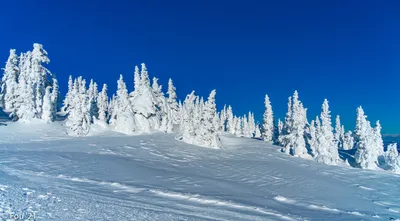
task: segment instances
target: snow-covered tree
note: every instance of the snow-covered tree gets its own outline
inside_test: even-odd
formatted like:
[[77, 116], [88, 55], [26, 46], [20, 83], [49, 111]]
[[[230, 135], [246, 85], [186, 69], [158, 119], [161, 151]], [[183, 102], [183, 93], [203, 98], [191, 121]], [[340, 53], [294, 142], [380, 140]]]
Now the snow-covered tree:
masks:
[[337, 115], [335, 125], [335, 130], [334, 137], [337, 143], [339, 149], [343, 149], [344, 137], [344, 131], [345, 133], [343, 126], [342, 126], [340, 121], [340, 117], [341, 116]]
[[110, 120], [110, 124], [114, 129], [115, 131], [127, 134], [131, 134], [137, 130], [137, 124], [131, 109], [131, 106], [128, 95], [128, 90], [121, 74], [118, 81], [117, 94], [114, 101], [112, 115]]
[[193, 121], [196, 119], [194, 118], [195, 112], [195, 104], [196, 96], [194, 95], [195, 91], [192, 91], [191, 94], [187, 95], [180, 109], [181, 120], [180, 125], [180, 133], [178, 138], [182, 140], [187, 143], [193, 144], [196, 135], [195, 132], [195, 126]]
[[69, 76], [68, 85], [68, 90], [63, 102], [63, 107], [61, 109], [62, 112], [65, 112], [71, 102], [71, 96], [73, 89], [73, 80], [71, 75]]
[[107, 122], [108, 101], [107, 89], [107, 85], [105, 84], [103, 84], [103, 87], [101, 92], [97, 98], [98, 117], [99, 120], [103, 122]]
[[[317, 131], [316, 124], [320, 124], [318, 116], [317, 115], [316, 121], [312, 120], [309, 126], [309, 132], [308, 143], [310, 150], [312, 156], [315, 156], [315, 149], [317, 142], [317, 134], [318, 136]], [[319, 123], [316, 123], [317, 122]]]
[[42, 119], [47, 123], [48, 123], [52, 122], [54, 118], [53, 117], [55, 116], [54, 111], [54, 105], [51, 99], [51, 94], [50, 90], [51, 88], [49, 85], [46, 89], [45, 94], [43, 100], [43, 108]]
[[227, 109], [227, 113], [226, 115], [227, 121], [226, 125], [227, 129], [228, 132], [232, 134], [235, 134], [236, 124], [236, 122], [234, 122], [234, 117], [232, 107], [229, 105]]
[[216, 124], [215, 119], [217, 113], [216, 110], [216, 105], [215, 100], [216, 90], [212, 90], [205, 104], [201, 121], [197, 131], [196, 132], [196, 137], [195, 141], [197, 145], [215, 148], [220, 148], [222, 145], [220, 141], [219, 135], [218, 132], [218, 124]]
[[219, 114], [220, 121], [219, 130], [222, 132], [226, 131], [226, 127], [227, 115], [226, 105], [225, 104], [223, 108]]
[[43, 64], [48, 64], [50, 61], [48, 57], [48, 54], [46, 50], [44, 50], [43, 45], [35, 43], [33, 46], [33, 50], [31, 54], [31, 66], [29, 70], [29, 77], [28, 82], [30, 82], [33, 88], [34, 92], [35, 102], [36, 114], [37, 118], [40, 118], [42, 114], [43, 97], [45, 92], [46, 87], [49, 86], [50, 82], [48, 78], [48, 75], [52, 76], [51, 72], [44, 67]]
[[356, 146], [355, 144], [357, 150], [354, 157], [356, 162], [358, 166], [364, 169], [376, 169], [379, 164], [378, 159], [381, 154], [381, 150], [376, 147], [374, 139], [374, 129], [370, 126], [370, 122], [366, 120], [367, 116], [364, 113], [364, 111], [361, 106], [357, 110], [357, 118], [355, 131], [355, 136]]
[[175, 87], [173, 84], [173, 83], [172, 79], [169, 79], [168, 84], [168, 92], [167, 90], [168, 99], [167, 99], [169, 107], [171, 112], [171, 116], [173, 124], [178, 124], [180, 120], [179, 111], [179, 106], [177, 100], [176, 88]]
[[294, 156], [304, 157], [308, 157], [306, 146], [305, 138], [306, 116], [306, 110], [298, 98], [298, 94], [295, 90], [293, 97], [289, 97], [288, 107], [288, 111], [286, 115], [285, 122], [281, 135], [279, 137], [279, 143], [283, 146], [282, 151], [283, 152], [290, 154]]
[[250, 130], [250, 127], [247, 116], [245, 114], [242, 119], [243, 119], [243, 136], [249, 138], [253, 137], [252, 136], [252, 134]]
[[89, 105], [89, 107], [88, 105], [91, 120], [93, 120], [93, 117], [97, 118], [98, 116], [98, 110], [99, 112], [97, 105], [97, 99], [99, 95], [97, 83], [92, 80], [94, 79], [91, 79], [87, 93], [88, 93]]
[[157, 113], [157, 107], [158, 101], [155, 95], [151, 86], [147, 69], [144, 63], [142, 65], [141, 71], [139, 88], [132, 94], [129, 99], [131, 103], [132, 110], [134, 114], [136, 124], [138, 131], [146, 132], [150, 132], [154, 129], [159, 129], [159, 125], [161, 124], [159, 116]]
[[282, 121], [279, 119], [278, 120], [277, 126], [278, 132], [277, 133], [279, 137], [282, 133], [284, 125]]
[[261, 138], [262, 135], [261, 132], [259, 123], [257, 123], [256, 126], [255, 133], [254, 137], [257, 138]]
[[249, 118], [248, 120], [249, 126], [251, 137], [255, 136], [256, 130], [256, 126], [254, 117], [254, 113], [250, 112], [249, 113]]
[[13, 111], [15, 107], [15, 103], [17, 102], [18, 94], [18, 85], [17, 81], [19, 76], [18, 57], [15, 49], [11, 49], [10, 54], [8, 58], [4, 70], [3, 68], [4, 74], [1, 81], [1, 104], [5, 111]]
[[339, 157], [338, 153], [337, 144], [333, 134], [333, 129], [331, 125], [331, 119], [329, 107], [327, 99], [325, 99], [322, 105], [322, 111], [320, 116], [321, 122], [321, 127], [316, 129], [316, 136], [320, 143], [315, 149], [315, 153], [314, 157], [317, 162], [334, 165], [339, 162]]
[[274, 141], [274, 137], [275, 133], [274, 129], [275, 129], [274, 125], [274, 121], [272, 108], [270, 100], [267, 94], [265, 96], [265, 103], [264, 101], [265, 107], [265, 111], [263, 117], [263, 123], [262, 134], [263, 140], [271, 143]]
[[[347, 131], [344, 135], [343, 140], [343, 150], [348, 150], [353, 149], [354, 145], [354, 139], [353, 135], [351, 131]], [[344, 131], [344, 127], [342, 125], [342, 131]]]
[[59, 110], [60, 100], [60, 96], [58, 80], [55, 78], [53, 78], [52, 92], [51, 95], [51, 102], [53, 106], [53, 118], [57, 117], [56, 116], [57, 111]]
[[387, 150], [384, 155], [385, 163], [385, 169], [398, 173], [400, 173], [400, 157], [397, 148], [397, 144], [395, 143], [388, 145]]
[[378, 152], [379, 156], [383, 155], [384, 153], [384, 145], [382, 137], [381, 130], [382, 129], [379, 119], [376, 123], [375, 127], [373, 128], [372, 135], [372, 139], [374, 147]]
[[238, 137], [244, 136], [243, 135], [242, 123], [243, 121], [241, 117], [235, 117], [234, 122], [235, 122], [235, 126], [234, 135], [236, 135]]
[[67, 128], [67, 134], [71, 136], [84, 136], [88, 134], [90, 130], [90, 115], [88, 107], [89, 101], [87, 94], [86, 87], [86, 81], [82, 77], [78, 77], [74, 82], [72, 91], [70, 95], [71, 101], [68, 106], [66, 110], [68, 114], [67, 120], [66, 120], [65, 124]]

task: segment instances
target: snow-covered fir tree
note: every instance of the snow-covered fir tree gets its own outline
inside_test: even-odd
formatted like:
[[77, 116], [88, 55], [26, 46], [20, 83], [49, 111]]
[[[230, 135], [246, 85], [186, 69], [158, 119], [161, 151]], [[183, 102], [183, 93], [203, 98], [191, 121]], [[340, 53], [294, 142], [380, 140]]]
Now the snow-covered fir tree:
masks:
[[251, 137], [254, 137], [256, 132], [256, 126], [255, 122], [254, 113], [250, 112], [249, 113], [249, 118], [248, 120], [249, 126]]
[[337, 143], [339, 149], [343, 149], [344, 137], [344, 131], [345, 133], [343, 126], [341, 124], [340, 120], [340, 116], [338, 115], [336, 116], [335, 125], [335, 130], [334, 137]]
[[168, 82], [168, 92], [167, 90], [168, 100], [167, 98], [168, 103], [171, 113], [171, 119], [173, 124], [178, 124], [180, 120], [179, 111], [179, 106], [177, 100], [176, 88], [173, 84], [173, 82], [171, 78], [170, 78]]
[[226, 127], [227, 127], [226, 129], [229, 133], [234, 134], [235, 134], [236, 124], [236, 122], [234, 122], [234, 117], [232, 107], [229, 105], [227, 109], [226, 117], [227, 119]]
[[106, 84], [105, 84], [103, 84], [102, 90], [97, 99], [98, 116], [98, 120], [99, 120], [105, 123], [106, 122], [107, 122], [108, 103], [107, 86]]
[[71, 74], [69, 77], [68, 84], [68, 90], [63, 101], [63, 105], [61, 109], [62, 112], [65, 112], [71, 102], [71, 96], [73, 89], [74, 84], [73, 81]]
[[256, 125], [255, 133], [254, 137], [257, 138], [261, 138], [262, 134], [261, 135], [260, 125], [258, 122]]
[[117, 84], [118, 86], [116, 96], [113, 105], [112, 115], [110, 121], [110, 125], [115, 131], [127, 134], [131, 134], [137, 131], [137, 127], [136, 122], [133, 114], [131, 108], [131, 106], [128, 95], [128, 90], [121, 74]]
[[282, 147], [283, 145], [282, 152], [295, 156], [304, 157], [308, 157], [306, 146], [305, 137], [306, 117], [305, 119], [306, 110], [301, 103], [298, 98], [298, 91], [294, 91], [293, 97], [289, 97], [288, 107], [288, 111], [286, 115], [285, 122], [281, 135], [279, 137], [279, 142]]
[[[351, 131], [347, 131], [344, 135], [343, 140], [343, 150], [348, 150], [353, 149], [354, 145], [354, 139], [353, 135]], [[344, 131], [344, 127], [342, 125], [342, 131]]]
[[395, 143], [388, 145], [387, 150], [384, 154], [385, 166], [384, 164], [385, 169], [398, 173], [400, 173], [400, 157], [397, 148], [397, 144]]
[[161, 122], [157, 113], [157, 106], [158, 102], [156, 97], [151, 86], [150, 85], [150, 81], [148, 72], [145, 64], [143, 62], [142, 65], [140, 75], [140, 83], [137, 84], [139, 88], [135, 89], [134, 94], [133, 92], [129, 98], [131, 104], [132, 110], [134, 114], [134, 118], [138, 131], [149, 133], [156, 128], [158, 129]]
[[361, 106], [357, 110], [357, 118], [355, 132], [354, 130], [355, 136], [355, 140], [356, 144], [355, 145], [357, 150], [354, 157], [357, 164], [360, 168], [367, 169], [377, 169], [379, 164], [378, 159], [381, 154], [381, 150], [376, 147], [374, 139], [374, 130], [371, 126], [369, 121], [367, 121], [367, 117], [364, 113], [364, 111]]
[[316, 131], [316, 136], [320, 143], [315, 149], [315, 153], [314, 157], [317, 162], [334, 165], [339, 162], [339, 157], [338, 153], [337, 144], [333, 134], [333, 129], [331, 125], [331, 117], [328, 102], [326, 98], [322, 105], [322, 111], [320, 116], [321, 122], [321, 126]]
[[99, 95], [97, 83], [93, 81], [93, 79], [90, 80], [90, 81], [88, 90], [87, 90], [89, 102], [89, 107], [88, 105], [90, 115], [90, 119], [93, 120], [93, 117], [96, 118], [98, 117], [98, 110], [99, 112], [97, 105], [97, 99]]
[[219, 114], [219, 119], [220, 117], [219, 123], [220, 121], [219, 130], [223, 132], [226, 131], [226, 126], [227, 116], [227, 112], [226, 105], [224, 105], [224, 106], [220, 113]]
[[307, 140], [310, 150], [310, 154], [313, 156], [315, 156], [315, 150], [317, 139], [317, 135], [320, 135], [318, 134], [317, 133], [316, 123], [317, 121], [319, 125], [320, 124], [318, 116], [317, 115], [315, 122], [313, 119], [310, 123], [309, 128], [309, 135]]
[[67, 128], [67, 133], [71, 136], [85, 136], [89, 133], [90, 129], [90, 115], [88, 107], [89, 101], [87, 94], [86, 87], [86, 81], [81, 78], [83, 77], [78, 77], [78, 79], [75, 79], [72, 90], [70, 95], [71, 97], [71, 102], [68, 106], [66, 110], [68, 116], [65, 125]]
[[204, 109], [202, 112], [202, 116], [199, 127], [197, 128], [195, 141], [197, 145], [215, 148], [218, 148], [222, 146], [220, 140], [218, 132], [218, 128], [219, 126], [215, 121], [215, 117], [217, 113], [216, 110], [216, 105], [215, 100], [216, 90], [212, 90], [206, 102], [205, 101]]
[[278, 131], [277, 132], [278, 138], [282, 133], [284, 124], [283, 123], [280, 119], [278, 119], [277, 128]]
[[53, 107], [53, 116], [54, 120], [56, 118], [56, 114], [59, 109], [60, 105], [60, 101], [61, 97], [60, 95], [59, 88], [58, 80], [55, 78], [53, 78], [53, 83], [52, 87], [51, 100]]
[[271, 103], [268, 95], [266, 93], [264, 102], [265, 106], [265, 111], [263, 117], [263, 121], [262, 134], [263, 140], [268, 142], [271, 143], [274, 141], [275, 132], [273, 113]]
[[195, 127], [194, 123], [195, 119], [194, 117], [195, 113], [195, 103], [196, 97], [194, 93], [196, 92], [192, 91], [192, 93], [186, 96], [181, 108], [180, 109], [181, 120], [180, 125], [180, 133], [178, 137], [180, 139], [187, 143], [192, 144], [194, 144], [194, 140], [196, 135], [195, 132]]
[[51, 94], [50, 90], [51, 88], [49, 85], [46, 89], [45, 94], [43, 100], [43, 106], [42, 119], [47, 123], [49, 123], [53, 121], [55, 115], [54, 112], [54, 105], [51, 98]]
[[243, 136], [249, 138], [253, 137], [252, 136], [252, 134], [250, 130], [250, 127], [247, 116], [245, 114], [242, 119], [243, 119]]
[[4, 70], [3, 68], [4, 72], [1, 82], [1, 105], [5, 111], [13, 112], [11, 111], [13, 111], [15, 107], [15, 103], [17, 102], [18, 94], [18, 83], [17, 81], [19, 76], [18, 57], [15, 49], [11, 49], [10, 54], [8, 58]]

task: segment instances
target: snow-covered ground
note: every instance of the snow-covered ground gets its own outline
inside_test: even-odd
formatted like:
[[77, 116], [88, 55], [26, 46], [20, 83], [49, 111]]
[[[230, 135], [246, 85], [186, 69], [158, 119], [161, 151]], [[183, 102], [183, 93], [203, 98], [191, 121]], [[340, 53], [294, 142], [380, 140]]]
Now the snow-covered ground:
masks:
[[4, 123], [0, 128], [0, 216], [3, 221], [9, 219], [11, 213], [27, 216], [34, 213], [36, 220], [163, 220], [323, 220], [395, 220], [400, 218], [400, 176], [386, 172], [362, 170], [348, 167], [329, 166], [311, 161], [286, 155], [278, 151], [278, 147], [270, 146], [259, 140], [234, 137], [230, 135], [222, 135], [223, 148], [218, 150], [189, 145], [175, 140], [174, 135], [161, 133], [136, 136], [126, 136], [94, 126], [90, 136], [82, 138], [74, 138], [66, 136], [62, 127], [57, 123], [50, 125], [41, 124]]

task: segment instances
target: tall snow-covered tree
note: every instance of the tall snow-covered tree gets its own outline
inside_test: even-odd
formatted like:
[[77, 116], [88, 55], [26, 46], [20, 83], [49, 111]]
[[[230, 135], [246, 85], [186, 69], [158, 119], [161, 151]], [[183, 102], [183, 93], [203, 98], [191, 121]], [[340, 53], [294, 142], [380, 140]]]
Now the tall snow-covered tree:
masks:
[[134, 119], [136, 123], [137, 129], [139, 131], [146, 132], [150, 132], [154, 129], [159, 129], [159, 125], [161, 124], [159, 117], [157, 113], [157, 106], [158, 102], [156, 96], [153, 91], [152, 87], [150, 85], [149, 75], [146, 67], [143, 62], [141, 71], [139, 88], [132, 94], [129, 99], [131, 103], [132, 110], [134, 114]]
[[54, 105], [51, 99], [51, 94], [50, 90], [51, 88], [49, 85], [46, 89], [45, 94], [43, 100], [43, 108], [42, 119], [47, 123], [49, 123], [53, 121], [55, 115], [54, 112]]
[[71, 102], [71, 96], [73, 89], [73, 80], [71, 75], [69, 76], [68, 85], [68, 90], [63, 102], [63, 105], [61, 109], [62, 112], [65, 112]]
[[4, 74], [1, 81], [1, 106], [7, 111], [13, 111], [15, 107], [15, 103], [17, 102], [18, 94], [18, 83], [17, 81], [19, 76], [18, 57], [15, 49], [11, 49], [10, 54], [8, 58], [4, 70], [3, 68]]
[[103, 122], [107, 122], [108, 103], [107, 86], [106, 84], [105, 84], [103, 84], [103, 87], [101, 92], [97, 98], [98, 117], [99, 120]]
[[128, 90], [121, 74], [117, 83], [118, 85], [117, 90], [117, 94], [114, 101], [114, 105], [112, 115], [110, 120], [110, 124], [114, 129], [115, 131], [127, 134], [130, 134], [137, 131], [137, 125], [133, 113], [132, 114], [131, 106], [128, 95]]
[[234, 122], [234, 117], [232, 107], [229, 105], [227, 109], [227, 113], [226, 115], [227, 121], [226, 125], [227, 127], [227, 131], [232, 134], [235, 134], [236, 124], [236, 122]]
[[196, 142], [198, 145], [215, 148], [220, 148], [222, 145], [220, 141], [219, 135], [218, 132], [218, 124], [216, 124], [215, 119], [217, 113], [216, 110], [216, 105], [215, 100], [216, 90], [212, 90], [206, 102], [204, 107], [202, 119], [198, 128], [198, 130], [196, 133]]
[[179, 138], [185, 142], [187, 143], [194, 144], [194, 140], [196, 135], [195, 132], [194, 117], [195, 113], [195, 103], [196, 97], [194, 93], [196, 92], [192, 91], [191, 94], [187, 95], [180, 109], [180, 116], [181, 114], [180, 123], [180, 131]]
[[71, 97], [71, 102], [66, 110], [68, 114], [68, 116], [65, 124], [67, 128], [67, 134], [71, 136], [85, 136], [89, 133], [90, 129], [90, 115], [88, 107], [89, 102], [86, 89], [86, 81], [82, 77], [78, 77], [74, 82], [72, 91], [70, 95]]
[[90, 115], [90, 119], [93, 120], [93, 117], [97, 118], [98, 116], [98, 111], [99, 111], [97, 107], [97, 99], [99, 95], [97, 83], [92, 80], [94, 79], [91, 79], [89, 85], [88, 92], [87, 90], [89, 102], [89, 107], [88, 105]]
[[322, 105], [322, 111], [320, 116], [321, 122], [321, 126], [317, 132], [317, 136], [321, 143], [316, 149], [315, 160], [322, 163], [334, 165], [339, 162], [339, 156], [336, 141], [333, 134], [333, 129], [331, 125], [331, 118], [328, 101], [325, 99]]
[[49, 86], [50, 82], [48, 78], [48, 75], [52, 76], [51, 72], [42, 65], [44, 64], [48, 64], [50, 61], [48, 57], [48, 54], [46, 50], [44, 50], [43, 45], [35, 43], [33, 46], [33, 50], [31, 54], [31, 64], [28, 82], [31, 82], [34, 91], [35, 103], [36, 112], [37, 118], [40, 118], [42, 113], [43, 98], [45, 91], [46, 87]]
[[340, 117], [341, 116], [337, 115], [335, 123], [335, 130], [334, 137], [337, 143], [339, 149], [343, 149], [344, 135], [344, 131], [340, 121]]
[[173, 83], [172, 79], [169, 79], [168, 84], [168, 92], [167, 90], [168, 99], [167, 99], [169, 107], [171, 111], [171, 115], [173, 124], [178, 124], [180, 120], [179, 111], [179, 106], [177, 100], [176, 88], [175, 87], [173, 84]]
[[250, 112], [249, 111], [249, 116], [248, 123], [249, 121], [249, 126], [251, 137], [255, 136], [256, 128], [255, 120], [254, 117], [254, 113]]
[[294, 156], [305, 157], [309, 156], [307, 152], [305, 138], [306, 116], [306, 110], [301, 103], [298, 98], [298, 91], [294, 91], [293, 97], [289, 97], [288, 107], [288, 111], [286, 115], [285, 122], [281, 135], [279, 137], [279, 142], [283, 147], [281, 151]]
[[262, 134], [263, 140], [272, 143], [274, 140], [275, 131], [273, 114], [271, 103], [268, 95], [266, 93], [265, 98], [265, 103], [264, 101], [265, 107], [265, 111], [263, 117], [263, 123]]
[[51, 102], [53, 106], [53, 118], [57, 117], [56, 116], [57, 111], [59, 110], [60, 100], [60, 96], [58, 80], [55, 78], [53, 78], [52, 92], [50, 98], [51, 98]]
[[[317, 142], [317, 134], [318, 136], [317, 131], [316, 124], [320, 125], [319, 119], [317, 115], [316, 121], [312, 120], [309, 126], [309, 132], [308, 143], [310, 150], [312, 156], [315, 156], [315, 149]], [[319, 123], [316, 123], [317, 122]]]
[[356, 146], [355, 144], [357, 150], [354, 157], [356, 162], [358, 166], [364, 169], [376, 169], [379, 164], [378, 159], [381, 153], [381, 152], [376, 146], [373, 139], [374, 135], [374, 131], [369, 122], [366, 118], [368, 117], [364, 114], [364, 111], [361, 106], [357, 110], [357, 118], [355, 132], [355, 136]]

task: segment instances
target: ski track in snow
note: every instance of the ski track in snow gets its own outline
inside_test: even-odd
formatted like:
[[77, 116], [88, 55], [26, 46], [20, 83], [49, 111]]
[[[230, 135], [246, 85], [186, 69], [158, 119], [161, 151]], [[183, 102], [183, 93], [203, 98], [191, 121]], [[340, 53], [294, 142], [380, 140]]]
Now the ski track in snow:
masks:
[[395, 220], [400, 217], [400, 202], [399, 183], [400, 176], [379, 171], [368, 171], [340, 166], [333, 167], [316, 163], [312, 161], [288, 156], [278, 151], [278, 147], [270, 146], [259, 140], [239, 138], [228, 135], [222, 135], [223, 149], [219, 150], [197, 147], [176, 141], [173, 135], [159, 133], [129, 137], [96, 128], [99, 133], [82, 139], [68, 137], [53, 126], [43, 125], [35, 125], [36, 131], [21, 135], [24, 127], [16, 123], [10, 123], [10, 128], [4, 127], [0, 128], [0, 133], [5, 137], [0, 143], [0, 220], [7, 220], [10, 213], [21, 214], [35, 213], [36, 220], [208, 220]]

